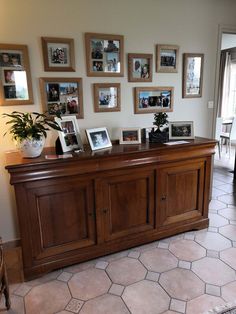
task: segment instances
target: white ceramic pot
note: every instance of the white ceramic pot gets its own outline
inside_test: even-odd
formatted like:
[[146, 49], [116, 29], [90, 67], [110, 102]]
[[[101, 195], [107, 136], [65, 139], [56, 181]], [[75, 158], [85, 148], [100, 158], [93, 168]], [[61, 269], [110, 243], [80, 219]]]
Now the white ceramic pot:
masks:
[[45, 143], [45, 139], [46, 138], [42, 137], [38, 140], [34, 139], [25, 139], [19, 142], [18, 143], [17, 145], [20, 152], [23, 158], [35, 158], [40, 156], [42, 152]]

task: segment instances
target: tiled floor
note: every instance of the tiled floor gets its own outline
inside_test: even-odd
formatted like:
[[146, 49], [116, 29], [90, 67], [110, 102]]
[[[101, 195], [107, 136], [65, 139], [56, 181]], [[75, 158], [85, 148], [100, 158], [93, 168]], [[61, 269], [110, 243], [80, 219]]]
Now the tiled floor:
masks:
[[[10, 284], [12, 308], [8, 313], [44, 314], [56, 313], [61, 314], [77, 313], [84, 314], [124, 314], [128, 313], [139, 314], [173, 314], [177, 313], [200, 314], [218, 305], [236, 300], [236, 197], [232, 174], [227, 171], [232, 170], [233, 158], [223, 157], [224, 165], [216, 157], [213, 186], [213, 199], [210, 204], [209, 214], [210, 220], [210, 225], [208, 230], [193, 231], [101, 258], [62, 269], [30, 282]], [[11, 265], [9, 273], [10, 277], [14, 277], [11, 272], [15, 265]], [[19, 253], [14, 261], [19, 263]], [[20, 280], [19, 274], [16, 280]], [[0, 307], [3, 308], [3, 301]], [[8, 261], [10, 256], [6, 256]]]

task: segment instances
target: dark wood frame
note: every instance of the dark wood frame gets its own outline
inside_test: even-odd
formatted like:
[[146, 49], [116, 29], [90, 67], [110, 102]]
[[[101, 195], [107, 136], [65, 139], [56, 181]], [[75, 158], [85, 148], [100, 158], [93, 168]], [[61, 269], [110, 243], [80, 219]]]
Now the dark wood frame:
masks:
[[[131, 82], [152, 82], [153, 64], [153, 55], [151, 54], [143, 54], [133, 53], [129, 53], [128, 56], [128, 81]], [[149, 74], [149, 78], [141, 78], [143, 77], [138, 78], [134, 78], [132, 74], [133, 70], [133, 59], [146, 59], [148, 60]]]
[[[151, 113], [162, 112], [172, 112], [173, 110], [174, 92], [174, 87], [136, 87], [135, 90], [135, 95], [134, 100], [135, 98], [134, 105], [134, 110], [135, 114]], [[146, 91], [151, 91], [149, 92], [156, 91], [170, 91], [171, 95], [170, 96], [170, 103], [169, 108], [157, 108], [153, 107], [145, 108], [139, 108], [139, 96], [140, 92], [144, 92]]]
[[[120, 83], [98, 83], [94, 84], [94, 111], [97, 112], [116, 112], [121, 110], [120, 101]], [[117, 89], [117, 105], [116, 107], [108, 108], [103, 108], [99, 107], [99, 90], [104, 88], [110, 88], [113, 87]]]
[[[45, 77], [43, 77], [39, 79], [40, 87], [41, 98], [43, 109], [48, 112], [48, 105], [46, 88], [46, 84], [55, 83], [76, 83], [78, 84], [78, 88], [77, 92], [79, 101], [78, 108], [79, 106], [79, 111], [78, 113], [66, 114], [61, 114], [63, 117], [63, 115], [67, 116], [76, 115], [77, 119], [81, 119], [84, 118], [83, 103], [83, 95], [82, 82], [82, 78], [55, 78], [49, 77], [51, 78]], [[54, 117], [56, 116], [48, 113], [49, 116]], [[56, 100], [55, 103], [57, 102]]]
[[[183, 56], [183, 78], [182, 93], [182, 97], [185, 98], [195, 98], [202, 97], [202, 93], [203, 77], [204, 58], [204, 54], [200, 53], [184, 53]], [[197, 94], [189, 94], [186, 92], [187, 86], [187, 72], [188, 62], [188, 58], [193, 58], [195, 57], [200, 57], [201, 59], [200, 79], [199, 86], [199, 93]]]
[[[163, 73], [176, 73], [178, 72], [179, 54], [179, 46], [175, 45], [162, 45], [158, 44], [157, 46], [156, 44], [156, 72]], [[175, 67], [169, 66], [161, 66], [161, 50], [170, 50], [175, 51], [175, 56], [176, 60]]]
[[[86, 58], [87, 72], [87, 76], [104, 77], [120, 77], [124, 76], [124, 37], [121, 35], [104, 34], [96, 33], [85, 33], [85, 38]], [[97, 71], [93, 71], [91, 65], [91, 41], [92, 39], [111, 40], [119, 41], [119, 54], [120, 68], [120, 72], [111, 72]]]
[[[75, 72], [75, 65], [74, 46], [74, 39], [68, 38], [45, 37], [44, 37], [41, 37], [43, 55], [44, 67], [44, 71], [55, 72]], [[64, 44], [68, 45], [69, 49], [69, 59], [70, 61], [68, 66], [50, 66], [48, 56], [48, 46], [50, 43], [55, 44]]]
[[0, 105], [7, 106], [24, 105], [33, 104], [33, 96], [32, 85], [30, 67], [28, 51], [28, 47], [26, 45], [4, 44], [0, 44], [0, 52], [2, 53], [6, 52], [7, 53], [18, 53], [22, 54], [23, 65], [18, 67], [14, 66], [9, 66], [5, 67], [1, 65], [0, 66], [0, 71], [8, 70], [11, 71], [25, 71], [26, 73], [27, 84], [28, 94], [28, 99], [23, 100], [16, 98], [9, 98], [9, 101], [6, 97], [5, 99], [4, 87], [7, 83], [3, 82], [3, 78], [5, 82], [5, 79], [3, 73], [0, 73]]

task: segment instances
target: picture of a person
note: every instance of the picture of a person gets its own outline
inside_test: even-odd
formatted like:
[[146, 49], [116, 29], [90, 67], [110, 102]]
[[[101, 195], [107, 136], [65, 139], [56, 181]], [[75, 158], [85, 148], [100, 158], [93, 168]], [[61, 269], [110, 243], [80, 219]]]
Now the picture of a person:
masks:
[[5, 82], [8, 83], [15, 83], [14, 72], [15, 71], [5, 70], [4, 72]]
[[12, 65], [11, 62], [10, 57], [8, 53], [2, 53], [1, 57], [0, 66], [4, 67], [8, 67]]

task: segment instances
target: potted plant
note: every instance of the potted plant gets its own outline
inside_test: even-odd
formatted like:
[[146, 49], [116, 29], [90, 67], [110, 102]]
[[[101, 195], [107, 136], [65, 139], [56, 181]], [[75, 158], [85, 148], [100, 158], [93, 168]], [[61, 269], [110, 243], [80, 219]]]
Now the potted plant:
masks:
[[168, 127], [162, 128], [167, 125], [168, 125], [168, 115], [164, 112], [154, 113], [154, 120], [153, 125], [157, 126], [156, 131], [153, 127], [152, 130], [149, 134], [149, 141], [151, 142], [155, 142], [162, 143], [168, 141], [169, 136], [168, 131]]
[[48, 130], [53, 129], [61, 131], [61, 129], [57, 122], [49, 118], [46, 114], [42, 114], [35, 112], [30, 113], [28, 112], [26, 113], [14, 111], [10, 114], [3, 113], [3, 117], [7, 117], [12, 118], [6, 122], [6, 125], [12, 125], [9, 129], [4, 135], [4, 136], [8, 133], [12, 135], [12, 139], [17, 142], [17, 145], [21, 153], [23, 158], [32, 158], [40, 156], [43, 149]]

